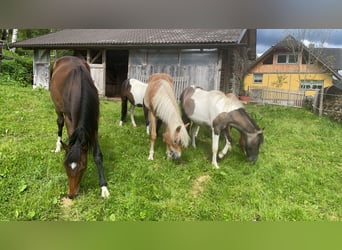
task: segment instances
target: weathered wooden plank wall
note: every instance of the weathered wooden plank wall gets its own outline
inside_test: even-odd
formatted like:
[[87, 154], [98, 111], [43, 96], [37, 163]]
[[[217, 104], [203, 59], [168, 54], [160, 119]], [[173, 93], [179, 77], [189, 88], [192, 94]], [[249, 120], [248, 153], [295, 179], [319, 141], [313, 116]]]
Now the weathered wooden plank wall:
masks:
[[129, 58], [128, 73], [128, 78], [148, 79], [149, 76], [154, 73], [166, 73], [171, 75], [174, 79], [178, 77], [185, 79], [187, 83], [182, 85], [196, 85], [208, 90], [215, 89], [219, 89], [221, 61], [217, 49], [207, 50], [197, 50], [170, 50], [166, 51], [150, 50], [131, 50]]
[[50, 50], [34, 50], [33, 71], [33, 88], [36, 88], [41, 87], [47, 89], [49, 89], [50, 74]]

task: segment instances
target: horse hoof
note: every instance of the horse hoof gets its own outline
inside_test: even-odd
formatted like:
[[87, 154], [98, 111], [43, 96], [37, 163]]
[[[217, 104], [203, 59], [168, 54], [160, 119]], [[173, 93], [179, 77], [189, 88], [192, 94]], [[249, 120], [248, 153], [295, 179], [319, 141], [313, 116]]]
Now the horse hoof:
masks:
[[106, 186], [102, 186], [101, 189], [101, 194], [102, 198], [106, 198], [109, 197], [109, 192], [107, 187]]
[[213, 165], [215, 168], [216, 169], [220, 169], [220, 168], [217, 163], [215, 164], [214, 162]]

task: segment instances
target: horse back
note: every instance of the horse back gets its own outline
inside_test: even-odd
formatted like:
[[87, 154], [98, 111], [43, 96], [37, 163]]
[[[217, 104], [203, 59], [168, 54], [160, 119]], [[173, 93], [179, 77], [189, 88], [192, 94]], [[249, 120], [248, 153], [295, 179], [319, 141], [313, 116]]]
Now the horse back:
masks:
[[215, 118], [222, 113], [228, 113], [239, 108], [243, 108], [243, 104], [240, 102], [236, 96], [232, 94], [226, 95], [223, 92], [216, 90], [207, 91], [200, 88], [190, 87], [189, 86], [189, 90], [185, 90], [182, 102], [182, 107], [184, 111], [189, 118], [195, 122], [199, 124], [204, 124], [208, 126], [212, 126], [212, 123]]
[[[57, 59], [55, 63], [54, 63], [52, 75], [50, 83], [50, 92], [51, 98], [55, 105], [56, 112], [62, 112], [68, 115], [72, 118], [79, 109], [80, 102], [81, 98], [81, 86], [83, 78], [88, 82], [92, 82], [90, 74], [89, 65], [83, 60], [79, 58], [71, 56], [67, 56]], [[97, 94], [96, 86], [91, 86], [96, 93]]]
[[161, 97], [162, 98], [166, 98], [170, 99], [170, 95], [171, 97], [173, 93], [173, 86], [174, 84], [171, 76], [167, 74], [161, 73], [158, 73], [151, 75], [148, 80], [146, 91], [144, 97], [144, 103], [146, 107], [152, 111], [154, 110], [154, 106], [153, 103], [159, 102]]

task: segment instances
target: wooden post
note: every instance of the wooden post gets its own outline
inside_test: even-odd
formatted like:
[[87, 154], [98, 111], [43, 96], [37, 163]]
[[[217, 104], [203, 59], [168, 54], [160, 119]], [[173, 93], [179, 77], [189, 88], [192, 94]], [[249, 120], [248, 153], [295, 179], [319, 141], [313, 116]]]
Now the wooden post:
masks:
[[320, 99], [319, 112], [319, 116], [322, 116], [323, 112], [323, 102], [324, 88], [324, 81], [321, 89]]

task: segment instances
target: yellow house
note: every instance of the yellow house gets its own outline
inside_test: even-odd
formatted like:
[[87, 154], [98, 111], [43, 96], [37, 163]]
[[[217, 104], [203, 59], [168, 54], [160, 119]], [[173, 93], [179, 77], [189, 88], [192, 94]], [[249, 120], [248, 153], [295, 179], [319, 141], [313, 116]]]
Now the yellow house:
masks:
[[342, 76], [330, 66], [334, 62], [330, 61], [322, 55], [319, 55], [314, 48], [308, 47], [291, 36], [288, 36], [269, 49], [261, 56], [256, 61], [249, 69], [245, 75], [243, 89], [247, 91], [254, 87], [305, 92], [305, 96], [313, 96], [317, 89], [323, 88], [333, 85], [333, 78], [341, 80]]

